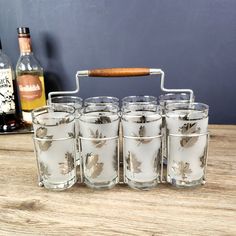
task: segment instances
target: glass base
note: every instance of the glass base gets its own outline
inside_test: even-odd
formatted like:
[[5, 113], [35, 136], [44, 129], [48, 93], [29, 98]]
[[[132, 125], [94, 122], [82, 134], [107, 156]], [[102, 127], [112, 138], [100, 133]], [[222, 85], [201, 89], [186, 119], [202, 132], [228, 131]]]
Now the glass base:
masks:
[[132, 189], [145, 190], [149, 190], [156, 187], [158, 184], [158, 180], [155, 179], [155, 180], [148, 182], [138, 182], [131, 180], [127, 178], [126, 177], [126, 182], [124, 183], [127, 183], [129, 187], [134, 188]]
[[191, 181], [190, 183], [190, 181], [186, 181], [171, 179], [169, 175], [168, 178], [168, 183], [169, 183], [174, 186], [178, 188], [187, 188], [196, 187], [202, 185], [204, 185], [206, 182], [205, 178], [203, 177], [198, 180]]
[[100, 182], [94, 183], [90, 182], [88, 179], [84, 178], [84, 183], [90, 188], [96, 189], [99, 190], [104, 190], [113, 188], [118, 182], [118, 177], [117, 177], [111, 181], [104, 182]]
[[61, 191], [67, 189], [71, 187], [75, 184], [77, 180], [76, 181], [76, 177], [73, 178], [65, 182], [61, 183], [53, 183], [42, 181], [44, 182], [42, 182], [45, 188], [51, 190], [57, 191]]

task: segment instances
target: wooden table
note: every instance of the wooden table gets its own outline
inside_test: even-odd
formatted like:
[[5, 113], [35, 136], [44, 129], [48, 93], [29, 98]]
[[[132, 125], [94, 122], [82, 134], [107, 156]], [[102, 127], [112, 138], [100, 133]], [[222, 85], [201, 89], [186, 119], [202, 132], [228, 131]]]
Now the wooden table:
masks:
[[210, 125], [211, 137], [208, 164], [208, 181], [205, 186], [193, 189], [177, 189], [162, 185], [152, 191], [137, 191], [124, 186], [118, 186], [111, 190], [105, 191], [95, 191], [81, 185], [77, 185], [64, 192], [52, 192], [37, 186], [36, 164], [32, 144], [31, 135], [0, 135], [0, 235], [130, 235], [231, 235], [236, 235], [236, 126]]

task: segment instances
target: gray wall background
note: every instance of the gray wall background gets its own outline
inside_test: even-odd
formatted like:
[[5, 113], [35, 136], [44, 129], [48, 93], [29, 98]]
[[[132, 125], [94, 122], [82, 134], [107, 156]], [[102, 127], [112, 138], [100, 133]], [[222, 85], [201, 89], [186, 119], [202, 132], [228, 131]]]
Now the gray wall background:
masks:
[[[197, 100], [210, 105], [210, 123], [219, 123], [236, 124], [236, 101], [235, 97], [236, 81], [236, 0], [230, 0], [110, 0], [0, 0], [0, 35], [4, 49], [11, 59], [15, 67], [19, 54], [16, 28], [20, 26], [30, 26], [34, 52], [44, 68], [47, 91], [58, 89], [74, 89], [74, 76], [77, 70], [101, 67], [151, 67], [162, 68], [166, 73], [166, 87], [173, 88], [193, 88]], [[161, 92], [158, 78], [142, 77], [141, 78], [117, 79], [81, 79], [81, 89], [80, 96], [85, 97], [100, 95], [111, 95], [121, 98], [128, 95], [148, 94], [158, 96]]]

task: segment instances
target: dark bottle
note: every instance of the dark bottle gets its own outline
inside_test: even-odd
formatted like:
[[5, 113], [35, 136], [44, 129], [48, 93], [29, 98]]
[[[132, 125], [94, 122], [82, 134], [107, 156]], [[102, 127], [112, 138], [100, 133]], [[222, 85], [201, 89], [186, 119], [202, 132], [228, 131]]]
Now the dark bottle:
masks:
[[0, 132], [9, 132], [14, 131], [20, 127], [20, 123], [21, 123], [16, 111], [16, 105], [15, 98], [17, 98], [16, 93], [15, 78], [11, 63], [7, 55], [2, 52], [1, 39], [0, 40]]

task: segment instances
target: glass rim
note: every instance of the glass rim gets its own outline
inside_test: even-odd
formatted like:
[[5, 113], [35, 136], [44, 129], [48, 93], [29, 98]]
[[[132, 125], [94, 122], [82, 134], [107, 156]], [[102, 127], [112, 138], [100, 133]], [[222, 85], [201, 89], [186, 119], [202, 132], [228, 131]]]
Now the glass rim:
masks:
[[[90, 100], [95, 99], [111, 99], [117, 101], [119, 104], [119, 98], [111, 96], [95, 96], [93, 97], [89, 97], [85, 99], [84, 98], [84, 102], [85, 104], [88, 100], [92, 99]], [[106, 102], [97, 102], [100, 103], [106, 103]], [[107, 104], [108, 103], [110, 102], [107, 102]], [[95, 101], [94, 103], [96, 103]]]
[[82, 98], [78, 96], [64, 95], [58, 95], [60, 96], [55, 96], [51, 97], [51, 103], [53, 99], [57, 99], [70, 98], [78, 100], [79, 100], [82, 104], [83, 100]]
[[[121, 119], [123, 116], [128, 117], [139, 118], [143, 116], [147, 117], [148, 118], [154, 117], [158, 115], [161, 117], [162, 117], [162, 113], [159, 105], [154, 105], [158, 108], [157, 109], [156, 111], [147, 111], [149, 110], [145, 111], [147, 110], [143, 111], [140, 110], [136, 111], [130, 110], [126, 109], [128, 110], [123, 109], [121, 112]], [[142, 114], [144, 115], [136, 115], [132, 114], [135, 112], [149, 112], [153, 114], [148, 115]], [[150, 104], [153, 105], [155, 104]]]
[[[134, 118], [139, 118], [143, 116], [141, 115], [129, 115], [125, 114], [123, 117], [123, 113], [122, 115], [121, 118], [122, 120], [124, 116], [125, 119], [125, 117]], [[162, 119], [162, 115], [160, 113], [156, 113], [151, 115], [145, 116], [147, 118], [151, 118], [156, 116], [160, 116], [161, 117], [156, 120]]]
[[[89, 108], [89, 107], [93, 108], [100, 107], [115, 108], [117, 109], [117, 112], [121, 111], [120, 110], [120, 108], [118, 104], [112, 103], [91, 103], [84, 105], [81, 109], [80, 111], [82, 114], [84, 110]], [[111, 111], [107, 110], [109, 111], [103, 111], [106, 112], [113, 112]], [[95, 111], [90, 111], [93, 112], [97, 112]], [[101, 112], [103, 112], [102, 110]]]
[[157, 97], [156, 97], [152, 95], [132, 95], [124, 97], [123, 97], [121, 101], [122, 101], [128, 98], [135, 98], [139, 97], [148, 98], [152, 98], [156, 100], [157, 100]]
[[[79, 118], [80, 119], [83, 117], [94, 118], [98, 118], [101, 116], [97, 116], [93, 115], [94, 112], [92, 111], [93, 112], [89, 112], [85, 113], [81, 112]], [[120, 117], [120, 116], [119, 112], [105, 111], [104, 112], [112, 113], [109, 115], [105, 115], [110, 118], [111, 117]], [[98, 111], [94, 111], [96, 112]]]
[[[67, 110], [56, 111], [52, 110], [52, 112], [63, 112], [63, 111], [71, 115], [72, 117], [73, 115], [73, 119], [72, 122], [75, 118], [75, 113], [76, 109], [73, 106], [61, 104], [59, 103], [53, 103], [52, 105], [48, 105], [36, 108], [31, 111], [32, 121], [33, 124], [39, 124], [34, 122], [34, 119], [43, 114], [48, 113], [48, 111], [50, 108], [55, 109], [52, 107], [59, 106], [63, 108], [69, 109], [69, 112], [68, 110], [66, 111]], [[39, 114], [35, 114], [38, 112], [40, 112]], [[49, 125], [43, 125], [46, 126], [51, 126]], [[63, 118], [59, 118], [57, 119], [61, 119]]]
[[[87, 119], [87, 120], [94, 119], [98, 118], [102, 116], [106, 116], [112, 119], [112, 122], [115, 121], [120, 118], [120, 109], [118, 105], [117, 104], [109, 103], [101, 103], [103, 104], [97, 103], [91, 103], [81, 108], [80, 113], [79, 120], [84, 121]], [[92, 108], [112, 108], [116, 110], [97, 110], [87, 111], [85, 110], [91, 107]], [[96, 115], [93, 113], [106, 113], [103, 115]]]
[[[171, 109], [171, 108], [175, 110], [181, 110], [181, 108], [186, 109], [180, 106], [182, 106], [186, 105], [187, 106], [192, 106], [190, 105], [197, 106], [202, 106], [200, 107], [205, 109], [194, 109], [193, 107], [193, 110], [200, 111], [200, 112], [209, 111], [209, 105], [205, 104], [206, 103], [194, 102], [187, 103], [181, 102], [172, 102], [174, 103], [167, 104], [166, 107], [166, 113], [170, 111]], [[180, 107], [178, 107], [179, 105]]]
[[[132, 96], [127, 96], [123, 98], [122, 98], [121, 102], [122, 100], [122, 106], [128, 104], [147, 104], [155, 102], [156, 105], [158, 103], [157, 98], [157, 97], [150, 95], [130, 95]], [[148, 98], [152, 100], [149, 101], [128, 101], [128, 99], [132, 99], [135, 98], [145, 98], [143, 99]]]
[[[165, 96], [169, 97], [167, 96], [172, 96], [179, 95], [186, 96], [186, 95], [190, 98], [190, 93], [183, 92], [179, 93], [175, 93], [171, 92], [173, 93], [168, 93], [159, 95], [159, 102], [166, 102], [175, 100], [175, 99], [167, 99], [169, 98], [165, 99], [161, 99], [164, 98]], [[181, 100], [185, 101], [189, 100], [190, 102], [190, 99], [177, 99], [176, 100], [177, 101], [181, 101]], [[193, 97], [194, 98], [195, 98], [194, 94]]]

